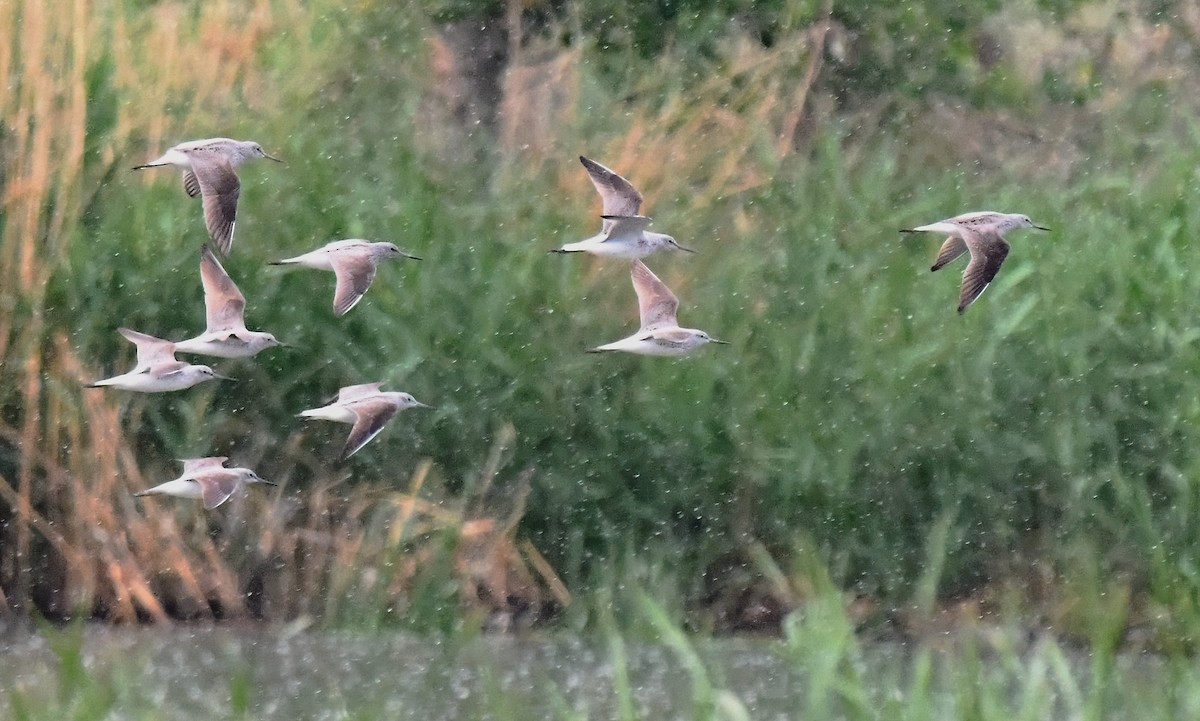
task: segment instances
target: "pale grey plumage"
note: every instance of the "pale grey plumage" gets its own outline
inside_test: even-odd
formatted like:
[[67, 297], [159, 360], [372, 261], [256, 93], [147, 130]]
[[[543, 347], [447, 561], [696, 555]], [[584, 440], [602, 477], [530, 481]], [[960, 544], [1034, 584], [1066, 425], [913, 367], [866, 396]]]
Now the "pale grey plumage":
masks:
[[242, 467], [232, 468], [224, 468], [226, 457], [207, 457], [209, 458], [180, 459], [184, 467], [180, 477], [134, 494], [139, 497], [153, 495], [166, 495], [180, 498], [201, 499], [206, 510], [212, 510], [225, 502], [241, 487], [248, 484], [257, 483], [274, 486], [275, 483], [262, 479], [251, 469]]
[[[579, 159], [588, 173], [590, 179], [602, 199], [602, 217], [627, 217], [638, 216], [643, 199], [642, 195], [629, 181], [606, 166], [581, 155]], [[602, 223], [602, 231], [605, 235], [614, 221], [607, 219]]]
[[679, 244], [672, 236], [647, 230], [651, 219], [638, 214], [644, 197], [630, 182], [607, 167], [580, 155], [580, 160], [587, 171], [592, 182], [602, 199], [602, 227], [600, 233], [583, 241], [567, 244], [550, 252], [559, 253], [585, 252], [600, 256], [628, 259], [642, 258], [662, 250], [694, 251]]
[[219, 252], [227, 256], [232, 248], [240, 187], [236, 169], [246, 161], [257, 158], [264, 158], [279, 162], [283, 161], [267, 154], [257, 142], [235, 140], [227, 138], [211, 138], [180, 143], [154, 161], [133, 167], [135, 170], [155, 167], [172, 166], [182, 168], [185, 193], [192, 197], [201, 194], [206, 225], [209, 235]]
[[94, 382], [88, 387], [110, 387], [139, 392], [165, 392], [181, 390], [212, 379], [233, 380], [216, 373], [207, 365], [194, 365], [179, 361], [174, 357], [175, 343], [124, 328], [120, 328], [121, 335], [137, 346], [137, 362], [133, 370], [123, 374]]
[[272, 265], [293, 265], [335, 272], [336, 283], [333, 307], [336, 316], [343, 316], [361, 300], [372, 284], [379, 263], [385, 259], [398, 258], [421, 259], [389, 242], [374, 242], [358, 239], [349, 239], [329, 243], [321, 248], [299, 256], [273, 262]]
[[322, 407], [302, 411], [300, 416], [353, 424], [340, 458], [347, 459], [377, 436], [391, 419], [401, 410], [415, 407], [430, 408], [407, 393], [381, 391], [382, 382], [342, 387], [335, 402]]
[[1049, 229], [1035, 224], [1027, 215], [984, 211], [967, 213], [934, 223], [900, 231], [905, 233], [922, 232], [944, 233], [948, 236], [939, 251], [931, 270], [936, 271], [966, 253], [970, 252], [970, 260], [963, 275], [958, 312], [963, 313], [980, 297], [998, 273], [1011, 248], [1003, 236], [1008, 231], [1022, 228]]
[[640, 326], [637, 333], [620, 340], [594, 348], [589, 352], [624, 351], [647, 355], [675, 356], [684, 354], [699, 346], [709, 343], [725, 344], [727, 342], [711, 338], [705, 331], [679, 327], [677, 319], [678, 299], [662, 281], [640, 260], [634, 260], [631, 271], [631, 277], [639, 303]]
[[206, 331], [195, 337], [175, 343], [175, 351], [180, 352], [208, 355], [226, 358], [250, 357], [265, 349], [282, 345], [272, 334], [247, 330], [244, 319], [245, 297], [209, 248], [202, 245], [200, 267], [206, 314]]

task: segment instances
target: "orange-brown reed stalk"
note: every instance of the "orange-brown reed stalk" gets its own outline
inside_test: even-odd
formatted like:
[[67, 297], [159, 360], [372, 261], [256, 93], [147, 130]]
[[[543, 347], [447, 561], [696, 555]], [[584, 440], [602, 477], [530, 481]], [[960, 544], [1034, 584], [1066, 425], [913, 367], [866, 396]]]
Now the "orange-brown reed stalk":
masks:
[[[357, 486], [338, 495], [335, 480], [320, 479], [312, 492], [240, 496], [214, 514], [205, 514], [192, 504], [134, 500], [129, 492], [164, 479], [144, 477], [119, 395], [83, 392], [82, 382], [97, 375], [77, 354], [65, 329], [52, 327], [46, 312], [46, 288], [65, 268], [72, 243], [81, 241], [81, 216], [104, 175], [139, 153], [169, 145], [191, 124], [207, 128], [238, 95], [244, 107], [267, 98], [257, 52], [281, 14], [292, 24], [316, 17], [300, 3], [216, 1], [201, 5], [158, 3], [147, 13], [128, 12], [121, 2], [16, 0], [0, 4], [0, 77], [16, 79], [0, 100], [0, 482], [0, 614], [90, 615], [118, 622], [258, 614], [272, 619], [337, 611], [344, 595], [385, 589], [379, 600], [397, 606], [425, 553], [422, 540], [444, 532], [465, 539], [463, 559], [483, 548], [501, 549], [496, 560], [528, 582], [527, 559], [559, 602], [566, 603], [566, 591], [534, 548], [516, 552], [513, 517], [495, 524], [478, 505], [472, 517], [418, 497], [431, 466], [418, 468], [407, 493]], [[100, 137], [87, 137], [89, 73], [102, 58], [111, 68], [111, 82], [120, 99], [116, 122]], [[461, 572], [468, 592], [476, 588], [474, 567], [464, 560]], [[507, 589], [491, 589], [502, 598], [513, 595]], [[528, 489], [528, 474], [517, 487]]]
[[[181, 114], [167, 111], [169, 97], [188, 96], [196, 103], [182, 114], [220, 99], [235, 79], [252, 71], [254, 39], [268, 21], [265, 2], [246, 12], [229, 2], [207, 4], [197, 27], [183, 32], [181, 20], [191, 12], [181, 5], [160, 4], [145, 18], [126, 13], [122, 4], [69, 0], [59, 3], [19, 0], [0, 6], [0, 24], [7, 34], [0, 46], [0, 73], [14, 83], [0, 99], [0, 159], [0, 216], [3, 220], [0, 259], [0, 385], [2, 457], [0, 491], [6, 523], [0, 534], [0, 587], [5, 611], [30, 612], [35, 606], [48, 613], [97, 612], [116, 619], [166, 618], [144, 572], [148, 557], [184, 560], [180, 539], [164, 543], [124, 496], [131, 485], [144, 483], [113, 400], [81, 393], [79, 379], [89, 376], [61, 328], [51, 328], [45, 314], [45, 293], [53, 277], [62, 272], [72, 243], [79, 240], [82, 211], [113, 164], [128, 157], [132, 137], [139, 136], [161, 145], [167, 125]], [[115, 90], [136, 102], [120, 102], [117, 122], [101, 137], [87, 137], [90, 74], [103, 59], [111, 64]], [[198, 570], [186, 566], [181, 573], [193, 595], [199, 595]]]
[[[819, 19], [809, 26], [783, 31], [769, 48], [747, 34], [732, 33], [719, 41], [719, 63], [701, 74], [671, 51], [665, 52], [635, 91], [646, 98], [661, 100], [630, 104], [615, 98], [585, 97], [581, 89], [586, 55], [581, 47], [561, 49], [545, 39], [533, 38], [526, 45], [512, 44], [500, 111], [501, 139], [509, 153], [519, 153], [527, 165], [531, 155], [558, 160], [586, 151], [637, 182], [651, 208], [659, 198], [687, 195], [689, 208], [701, 208], [717, 200], [766, 184], [778, 163], [802, 147], [814, 114], [813, 91], [824, 61], [828, 37], [837, 27], [831, 19], [831, 2], [823, 2]], [[578, 149], [579, 138], [572, 131], [587, 114], [611, 120], [611, 135], [607, 147]], [[561, 164], [568, 169], [563, 185], [571, 197], [591, 197], [587, 177], [571, 164]]]

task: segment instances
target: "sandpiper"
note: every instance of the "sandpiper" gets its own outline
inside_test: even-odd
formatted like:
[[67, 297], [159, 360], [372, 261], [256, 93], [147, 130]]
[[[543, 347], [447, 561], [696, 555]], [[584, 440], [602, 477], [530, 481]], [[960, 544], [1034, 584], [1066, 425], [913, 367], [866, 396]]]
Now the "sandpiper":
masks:
[[322, 407], [303, 411], [299, 416], [354, 424], [341, 455], [342, 460], [349, 458], [381, 432], [384, 427], [398, 411], [413, 407], [432, 408], [419, 402], [409, 393], [381, 391], [382, 382], [343, 387], [334, 402]]
[[558, 253], [588, 252], [599, 256], [632, 259], [642, 258], [662, 250], [694, 251], [681, 245], [671, 236], [646, 230], [651, 221], [649, 217], [638, 215], [643, 198], [640, 192], [627, 180], [607, 167], [580, 155], [580, 159], [602, 199], [602, 228], [599, 234], [580, 242], [567, 244], [549, 252]]
[[333, 305], [335, 316], [343, 316], [360, 301], [369, 288], [375, 276], [378, 264], [384, 259], [397, 258], [421, 259], [388, 242], [374, 242], [358, 239], [349, 239], [332, 242], [317, 250], [295, 257], [273, 262], [273, 265], [298, 265], [309, 268], [334, 271], [336, 279], [336, 285]]
[[677, 321], [678, 299], [662, 281], [639, 260], [635, 260], [632, 267], [631, 276], [638, 299], [640, 315], [640, 327], [638, 332], [621, 340], [594, 348], [588, 352], [623, 351], [647, 355], [672, 356], [683, 355], [698, 346], [709, 343], [726, 344], [728, 342], [715, 339], [700, 330], [679, 327]]
[[241, 486], [253, 483], [260, 483], [273, 486], [278, 485], [260, 478], [253, 470], [241, 467], [233, 468], [223, 467], [227, 457], [208, 457], [193, 459], [180, 459], [184, 466], [183, 472], [180, 477], [143, 491], [133, 494], [137, 496], [162, 495], [191, 499], [202, 499], [206, 510], [210, 510], [221, 505]]
[[88, 387], [100, 387], [109, 386], [137, 392], [165, 392], [185, 389], [205, 381], [216, 379], [234, 380], [216, 373], [208, 366], [187, 364], [174, 358], [175, 343], [124, 328], [119, 328], [119, 333], [137, 346], [137, 362], [134, 369], [124, 374], [94, 382]]
[[135, 166], [135, 170], [155, 167], [174, 166], [183, 169], [184, 191], [191, 197], [202, 195], [205, 221], [210, 238], [223, 255], [228, 255], [232, 247], [240, 185], [235, 169], [248, 160], [259, 158], [265, 158], [278, 162], [282, 161], [267, 154], [257, 142], [232, 140], [227, 138], [212, 138], [185, 142], [174, 146], [159, 158], [146, 164]]
[[971, 258], [963, 275], [958, 313], [963, 313], [979, 298], [996, 276], [1009, 252], [1011, 246], [1002, 237], [1007, 231], [1021, 228], [1050, 229], [1034, 224], [1027, 215], [984, 211], [967, 213], [934, 223], [900, 231], [905, 233], [924, 232], [948, 234], [930, 270], [937, 271], [968, 251]]
[[271, 333], [248, 331], [244, 320], [245, 298], [208, 246], [204, 244], [200, 251], [200, 269], [206, 313], [206, 331], [199, 336], [175, 343], [175, 351], [227, 358], [250, 357], [265, 349], [282, 345]]

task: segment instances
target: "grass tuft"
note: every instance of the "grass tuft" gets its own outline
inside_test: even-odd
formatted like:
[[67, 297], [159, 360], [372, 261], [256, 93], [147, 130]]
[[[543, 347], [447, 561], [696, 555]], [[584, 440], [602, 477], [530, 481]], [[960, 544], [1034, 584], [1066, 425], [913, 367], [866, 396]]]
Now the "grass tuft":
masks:
[[[1195, 281], [1187, 249], [1200, 218], [1181, 190], [1194, 185], [1198, 138], [1187, 72], [1139, 84], [1137, 70], [1188, 32], [1163, 25], [1163, 43], [1146, 44], [1147, 23], [1111, 21], [1108, 45], [1148, 48], [1139, 57], [1107, 56], [1109, 95], [1055, 81], [1062, 103], [1019, 74], [975, 68], [965, 47], [945, 88], [1004, 86], [1004, 97], [1038, 99], [1018, 108], [920, 94], [920, 76], [868, 98], [838, 91], [855, 73], [828, 64], [858, 10], [787, 4], [785, 22], [729, 27], [699, 42], [671, 41], [653, 58], [576, 32], [578, 17], [549, 18], [509, 44], [507, 64], [493, 67], [497, 94], [486, 108], [462, 70], [480, 61], [435, 11], [368, 3], [346, 9], [298, 3], [114, 6], [103, 13], [17, 1], [0, 9], [0, 75], [16, 79], [1, 102], [3, 182], [0, 233], [0, 587], [5, 613], [136, 621], [253, 617], [434, 628], [517, 626], [556, 615], [575, 628], [598, 623], [597, 601], [571, 602], [603, 585], [664, 589], [655, 602], [670, 621], [695, 629], [769, 627], [834, 588], [854, 595], [868, 619], [920, 636], [943, 611], [992, 620], [1006, 608], [1099, 645], [1130, 642], [1178, 653], [1195, 648], [1200, 454]], [[194, 251], [204, 237], [197, 206], [182, 195], [173, 172], [133, 174], [126, 168], [179, 140], [213, 134], [256, 138], [289, 165], [244, 169], [237, 247], [227, 267], [248, 297], [248, 320], [298, 347], [219, 367], [242, 381], [165, 397], [136, 397], [81, 388], [132, 360], [117, 325], [180, 339], [202, 321]], [[682, 301], [681, 318], [733, 344], [679, 360], [587, 356], [581, 350], [632, 329], [637, 313], [624, 265], [544, 252], [596, 231], [597, 198], [575, 158], [583, 153], [609, 164], [641, 186], [655, 224], [701, 252], [651, 261]], [[958, 270], [926, 271], [937, 241], [896, 230], [980, 207], [1022, 211], [1055, 230], [1014, 234], [1006, 267], [982, 302], [957, 316]], [[402, 417], [346, 466], [335, 465], [336, 434], [293, 417], [344, 384], [379, 379], [438, 408]], [[345, 319], [331, 317], [332, 278], [265, 264], [347, 235], [393, 240], [426, 260], [383, 268], [367, 298]], [[179, 503], [133, 501], [129, 493], [173, 474], [172, 457], [227, 454], [283, 485], [279, 494], [250, 494], [211, 515]], [[1053, 32], [1011, 51], [1063, 78]], [[653, 625], [634, 598], [612, 592], [614, 624]], [[880, 22], [922, 25], [925, 10]], [[1155, 114], [1139, 108], [1144, 98], [1170, 97]]]

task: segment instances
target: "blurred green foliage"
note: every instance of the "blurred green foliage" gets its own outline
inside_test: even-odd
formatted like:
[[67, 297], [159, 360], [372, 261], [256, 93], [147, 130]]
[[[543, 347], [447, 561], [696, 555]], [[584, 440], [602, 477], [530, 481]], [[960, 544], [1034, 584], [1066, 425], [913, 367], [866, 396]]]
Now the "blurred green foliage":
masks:
[[1087, 654], [1051, 638], [1030, 638], [1022, 631], [1003, 628], [949, 635], [913, 647], [861, 641], [837, 594], [823, 594], [787, 620], [780, 640], [695, 638], [674, 623], [652, 594], [638, 592], [638, 612], [648, 634], [609, 632], [607, 647], [564, 638], [451, 637], [437, 640], [398, 634], [373, 635], [196, 627], [181, 631], [44, 629], [40, 639], [12, 638], [8, 650], [19, 662], [0, 668], [0, 713], [21, 721], [122, 718], [173, 719], [203, 716], [270, 718], [332, 715], [347, 719], [406, 718], [582, 719], [675, 717], [715, 721], [777, 715], [853, 721], [885, 718], [918, 721], [970, 718], [985, 721], [1078, 718], [1181, 719], [1200, 711], [1197, 668], [1191, 658], [1118, 655], [1108, 643]]
[[[247, 323], [298, 347], [222, 367], [241, 381], [166, 397], [129, 399], [127, 417], [149, 465], [177, 457], [274, 449], [260, 473], [306, 481], [342, 470], [312, 470], [303, 453], [332, 462], [342, 429], [293, 418], [346, 384], [383, 380], [438, 409], [404, 414], [350, 464], [351, 482], [405, 477], [423, 456], [434, 459], [440, 483], [453, 491], [471, 483], [502, 424], [518, 429], [508, 470], [536, 469], [522, 528], [575, 589], [639, 574], [628, 559], [642, 556], [681, 598], [695, 599], [704, 568], [753, 539], [784, 548], [811, 536], [839, 586], [898, 605], [933, 588], [957, 592], [1024, 571], [1017, 557], [1029, 550], [1070, 578], [1073, 553], [1088, 547], [1104, 573], [1127, 572], [1157, 603], [1183, 609], [1200, 591], [1200, 363], [1195, 352], [1200, 279], [1190, 272], [1190, 240], [1200, 228], [1200, 209], [1188, 200], [1196, 187], [1197, 127], [1187, 105], [1162, 104], [1145, 124], [1136, 103], [1114, 108], [1106, 129], [1085, 139], [1088, 154], [1060, 172], [1012, 174], [1003, 156], [992, 167], [965, 161], [896, 127], [826, 122], [802, 152], [762, 162], [768, 181], [691, 208], [687, 178], [649, 209], [656, 226], [701, 252], [649, 261], [682, 299], [681, 320], [733, 343], [680, 360], [583, 354], [583, 349], [630, 333], [637, 313], [626, 264], [546, 255], [548, 249], [595, 232], [595, 198], [582, 182], [568, 198], [561, 178], [583, 174], [574, 157], [620, 146], [631, 108], [689, 93], [657, 65], [665, 56], [704, 67], [732, 19], [767, 44], [816, 20], [815, 3], [772, 2], [551, 5], [550, 13], [579, 13], [584, 34], [579, 124], [560, 129], [561, 156], [545, 161], [500, 144], [487, 128], [435, 129], [422, 114], [432, 85], [422, 50], [437, 21], [500, 12], [499, 5], [435, 5], [427, 18], [381, 3], [342, 13], [318, 63], [305, 44], [282, 38], [268, 47], [279, 107], [251, 113], [235, 105], [208, 119], [224, 135], [255, 138], [289, 165], [245, 167], [237, 243], [226, 266], [248, 297]], [[198, 205], [182, 196], [175, 177], [153, 184], [120, 170], [100, 187], [65, 268], [51, 279], [47, 317], [98, 370], [119, 371], [132, 355], [113, 329], [122, 324], [172, 339], [195, 333], [204, 318], [194, 255], [203, 238]], [[1000, 4], [835, 4], [833, 12], [869, 53], [847, 72], [834, 68], [823, 82], [888, 99], [917, 114], [922, 91], [963, 92], [971, 30]], [[927, 273], [939, 239], [899, 236], [896, 230], [977, 208], [1025, 212], [1054, 231], [1013, 234], [1013, 252], [993, 287], [968, 314], [955, 315], [959, 270]], [[392, 240], [425, 260], [384, 266], [364, 301], [344, 319], [331, 316], [332, 275], [270, 268], [266, 262], [346, 237]], [[115, 101], [103, 61], [91, 75], [89, 127], [104, 133]], [[1057, 89], [1019, 87], [1013, 98], [1044, 91], [1045, 113], [1064, 112]], [[1188, 614], [1168, 634], [1187, 647], [1198, 630]], [[939, 578], [922, 577], [930, 557], [938, 559]], [[422, 134], [446, 132], [442, 146]]]
[[[983, 26], [1006, 5], [998, 0], [970, 3], [935, 0], [887, 3], [864, 0], [717, 0], [654, 0], [646, 2], [572, 2], [568, 0], [520, 2], [521, 14], [534, 33], [550, 29], [568, 42], [576, 38], [594, 47], [607, 72], [618, 77], [629, 71], [632, 58], [651, 60], [672, 47], [711, 56], [731, 30], [743, 31], [769, 47], [828, 16], [845, 29], [853, 51], [853, 63], [834, 62], [824, 79], [841, 94], [861, 99], [895, 92], [914, 97], [933, 91], [970, 97], [979, 73], [977, 54], [989, 40]], [[498, 0], [432, 0], [426, 5], [435, 21], [504, 26], [508, 7]], [[1047, 22], [1060, 21], [1076, 9], [1089, 5], [1088, 0], [1037, 0], [1021, 7], [1043, 14]], [[1176, 15], [1168, 10], [1160, 14], [1169, 19]]]

